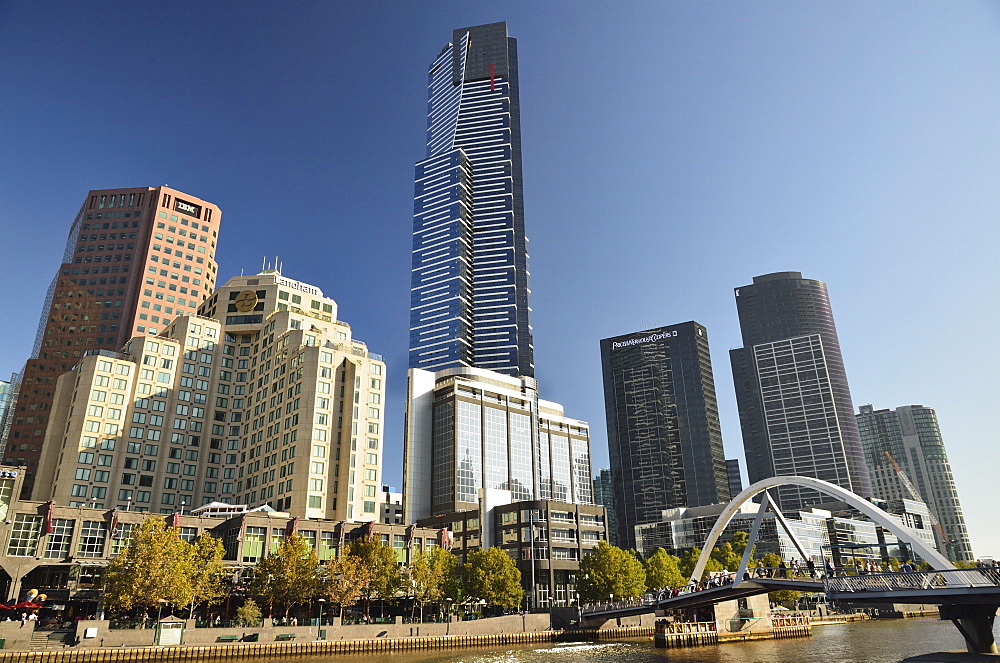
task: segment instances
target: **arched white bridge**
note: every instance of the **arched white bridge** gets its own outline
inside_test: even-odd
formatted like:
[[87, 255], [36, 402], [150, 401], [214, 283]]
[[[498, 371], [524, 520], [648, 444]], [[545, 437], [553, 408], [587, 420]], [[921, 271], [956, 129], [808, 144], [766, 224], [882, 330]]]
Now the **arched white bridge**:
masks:
[[[714, 547], [734, 516], [738, 513], [742, 505], [763, 493], [763, 499], [753, 524], [749, 539], [736, 575], [737, 581], [745, 577], [751, 552], [758, 539], [760, 526], [764, 516], [772, 504], [767, 490], [782, 486], [795, 486], [813, 489], [842, 501], [868, 516], [871, 520], [911, 546], [911, 550], [917, 554], [935, 570], [955, 569], [954, 565], [934, 548], [922, 540], [916, 532], [900, 523], [897, 519], [858, 495], [837, 485], [815, 478], [796, 476], [778, 476], [762, 480], [745, 489], [728, 504], [711, 530], [690, 579], [699, 582]], [[804, 560], [809, 557], [778, 508], [773, 510], [775, 518], [789, 536]]]

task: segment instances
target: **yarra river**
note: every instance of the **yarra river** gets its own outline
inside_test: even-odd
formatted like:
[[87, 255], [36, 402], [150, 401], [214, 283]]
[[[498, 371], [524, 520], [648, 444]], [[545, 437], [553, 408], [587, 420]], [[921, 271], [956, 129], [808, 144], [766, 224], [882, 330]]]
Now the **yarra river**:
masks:
[[[304, 663], [393, 663], [404, 660], [408, 663], [663, 663], [675, 661], [681, 663], [772, 663], [778, 661], [801, 663], [895, 663], [909, 656], [947, 650], [965, 650], [964, 640], [951, 622], [928, 618], [863, 622], [813, 627], [813, 637], [783, 640], [769, 640], [694, 648], [656, 649], [650, 639], [636, 639], [587, 643], [560, 643], [447, 650], [402, 652], [393, 654], [339, 655], [329, 657], [295, 659]], [[1000, 642], [1000, 620], [997, 620], [997, 635]]]

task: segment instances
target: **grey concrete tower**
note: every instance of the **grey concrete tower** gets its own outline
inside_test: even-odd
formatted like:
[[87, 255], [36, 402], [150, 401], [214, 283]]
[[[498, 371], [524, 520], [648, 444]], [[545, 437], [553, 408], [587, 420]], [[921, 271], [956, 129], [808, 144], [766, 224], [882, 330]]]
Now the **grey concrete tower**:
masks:
[[[823, 479], [868, 498], [872, 495], [869, 473], [865, 463], [840, 347], [825, 282], [803, 278], [800, 272], [781, 272], [754, 277], [752, 284], [734, 289], [744, 346], [730, 351], [750, 484], [770, 476], [797, 475]], [[797, 510], [824, 499], [813, 490], [785, 486], [777, 492], [782, 510]]]

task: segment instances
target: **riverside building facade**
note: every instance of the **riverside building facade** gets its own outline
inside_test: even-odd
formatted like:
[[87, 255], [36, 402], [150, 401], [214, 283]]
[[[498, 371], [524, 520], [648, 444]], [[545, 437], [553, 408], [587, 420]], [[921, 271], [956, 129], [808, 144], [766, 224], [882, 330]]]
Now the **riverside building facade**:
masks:
[[409, 367], [432, 371], [458, 367], [477, 367], [515, 376], [534, 376], [533, 342], [530, 321], [527, 242], [524, 226], [517, 41], [507, 35], [507, 23], [501, 22], [454, 30], [452, 42], [446, 45], [430, 66], [428, 76], [427, 157], [416, 164], [409, 350]]
[[[24, 468], [0, 466], [0, 508], [5, 516], [0, 522], [0, 594], [17, 598], [32, 587], [47, 595], [47, 606], [64, 605], [60, 611], [67, 620], [98, 613], [103, 593], [101, 578], [104, 567], [125, 548], [134, 530], [152, 514], [131, 509], [79, 506], [17, 499]], [[431, 549], [440, 543], [439, 531], [377, 522], [353, 523], [338, 519], [312, 519], [304, 521], [290, 513], [263, 508], [249, 509], [246, 504], [214, 504], [177, 512], [168, 519], [181, 538], [189, 542], [206, 532], [222, 540], [225, 548], [224, 564], [231, 570], [229, 592], [237, 592], [248, 583], [253, 567], [292, 533], [300, 534], [322, 562], [335, 558], [350, 542], [373, 535], [392, 547], [398, 563], [409, 564], [418, 551]], [[225, 602], [214, 607], [216, 615], [224, 609], [235, 612], [235, 606]]]
[[[928, 506], [939, 526], [935, 527], [937, 548], [952, 561], [975, 561], [954, 479], [934, 409], [918, 405], [904, 406], [891, 410], [887, 409], [875, 410], [872, 405], [862, 405], [857, 416], [857, 422], [876, 497], [887, 500], [920, 499]], [[918, 492], [913, 496], [907, 482]], [[897, 467], [905, 474], [905, 480], [898, 474]]]
[[405, 522], [411, 523], [426, 517], [480, 508], [482, 490], [507, 490], [511, 501], [544, 500], [576, 504], [594, 504], [588, 423], [565, 416], [562, 406], [539, 398], [535, 379], [527, 377], [516, 378], [477, 368], [457, 368], [434, 372], [413, 369], [409, 370], [404, 462], [404, 496]]
[[369, 521], [378, 519], [384, 413], [385, 362], [352, 337], [349, 325], [337, 319], [337, 304], [314, 286], [290, 279], [272, 269], [259, 274], [232, 278], [203, 303], [197, 315], [178, 316], [154, 337], [133, 336], [120, 353], [97, 349], [83, 358], [57, 382], [52, 419], [47, 431], [35, 499], [71, 505], [166, 513], [181, 512], [215, 501], [256, 506], [265, 504], [298, 517]]
[[601, 340], [601, 349], [610, 461], [612, 474], [618, 545], [635, 548], [635, 525], [658, 521], [665, 509], [713, 504], [729, 500], [730, 494], [706, 328], [694, 321], [609, 338]]
[[[750, 485], [771, 476], [794, 475], [821, 478], [870, 499], [873, 493], [854, 414], [854, 410], [826, 286], [822, 281], [803, 279], [800, 272], [783, 272], [754, 277], [753, 284], [734, 289], [744, 346], [730, 351]], [[788, 486], [775, 490], [781, 510], [796, 511], [824, 501], [822, 495], [810, 489]]]
[[35, 481], [58, 376], [68, 371], [87, 353], [98, 349], [119, 350], [132, 336], [159, 334], [175, 316], [194, 313], [215, 288], [217, 266], [215, 255], [222, 210], [212, 203], [165, 186], [90, 191], [73, 220], [60, 265], [47, 294], [31, 358], [26, 362], [3, 455], [4, 463], [26, 466], [22, 489], [30, 495]]

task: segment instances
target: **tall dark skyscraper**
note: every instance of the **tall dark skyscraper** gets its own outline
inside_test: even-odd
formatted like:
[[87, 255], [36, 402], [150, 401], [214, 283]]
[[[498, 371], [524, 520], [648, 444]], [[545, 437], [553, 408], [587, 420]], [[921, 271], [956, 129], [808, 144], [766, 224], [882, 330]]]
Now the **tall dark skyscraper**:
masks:
[[[820, 478], [870, 498], [872, 491], [826, 286], [822, 281], [803, 279], [800, 272], [782, 272], [754, 277], [753, 284], [734, 289], [744, 346], [730, 351], [750, 484], [771, 476], [796, 475]], [[797, 510], [826, 499], [817, 492], [798, 487], [782, 487], [777, 492], [782, 510]]]
[[609, 449], [617, 523], [617, 542], [624, 547], [635, 548], [635, 525], [658, 522], [664, 509], [712, 504], [728, 500], [730, 495], [706, 328], [695, 322], [687, 322], [601, 340], [601, 348]]
[[433, 371], [461, 367], [477, 367], [515, 376], [534, 376], [527, 261], [527, 241], [524, 228], [517, 53], [516, 40], [508, 36], [506, 23], [502, 22], [454, 30], [452, 39], [430, 66], [428, 77], [427, 157], [416, 164], [409, 353], [409, 367]]

